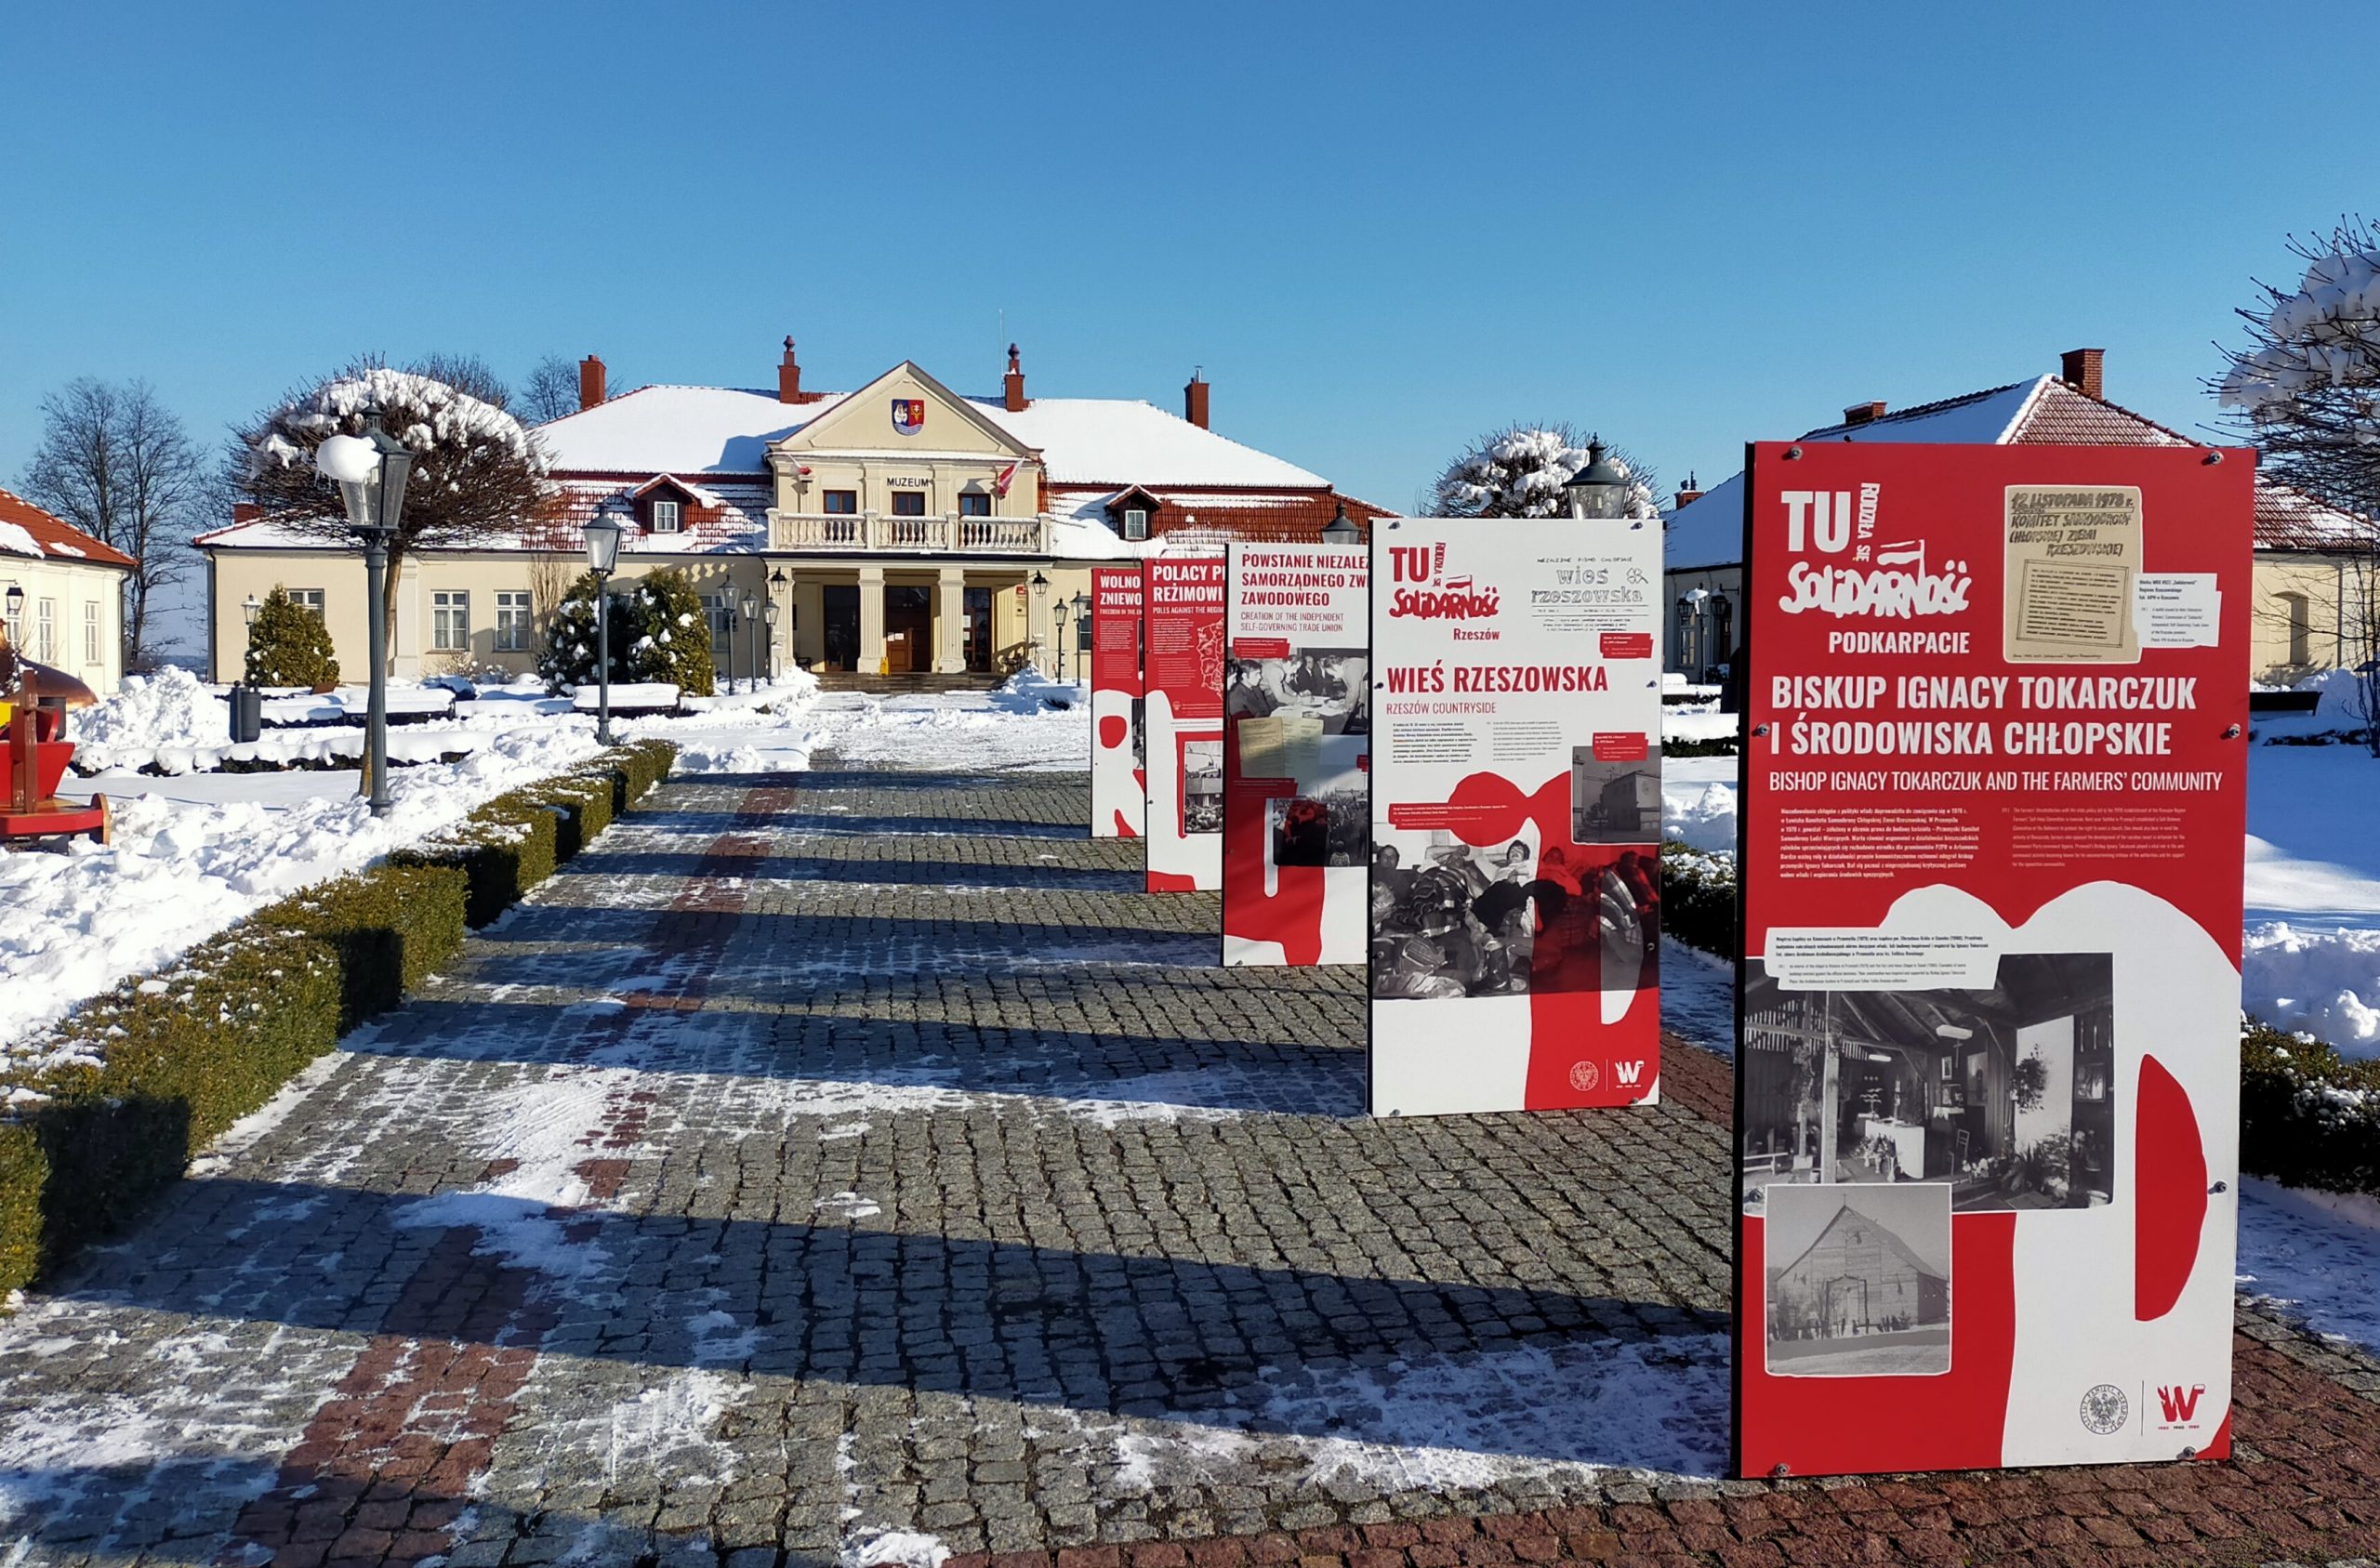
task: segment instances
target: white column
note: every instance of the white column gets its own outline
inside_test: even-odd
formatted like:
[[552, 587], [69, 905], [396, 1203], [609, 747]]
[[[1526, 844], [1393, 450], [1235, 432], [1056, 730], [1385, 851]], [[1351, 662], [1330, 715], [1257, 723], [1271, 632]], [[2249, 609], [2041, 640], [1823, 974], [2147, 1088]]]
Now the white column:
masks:
[[939, 569], [936, 586], [935, 625], [936, 645], [933, 668], [937, 674], [962, 673], [966, 667], [965, 644], [965, 573], [963, 568], [945, 567]]
[[885, 656], [884, 624], [884, 571], [880, 566], [868, 566], [858, 569], [859, 612], [859, 634], [858, 672], [862, 674], [881, 674]]

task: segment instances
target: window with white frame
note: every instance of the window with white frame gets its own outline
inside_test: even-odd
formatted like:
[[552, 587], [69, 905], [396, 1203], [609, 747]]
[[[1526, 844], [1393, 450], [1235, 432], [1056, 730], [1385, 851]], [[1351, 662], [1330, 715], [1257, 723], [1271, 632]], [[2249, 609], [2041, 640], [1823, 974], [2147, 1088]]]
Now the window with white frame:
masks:
[[469, 596], [467, 590], [433, 591], [432, 608], [431, 649], [438, 652], [468, 652], [469, 645]]
[[37, 601], [35, 644], [35, 657], [45, 663], [57, 659], [57, 600], [45, 597]]
[[1148, 511], [1144, 508], [1128, 508], [1124, 513], [1124, 527], [1123, 537], [1128, 540], [1144, 540], [1148, 538]]
[[86, 601], [84, 611], [84, 663], [88, 666], [101, 664], [101, 639], [102, 632], [101, 607], [98, 601]]
[[681, 531], [681, 504], [678, 500], [656, 498], [651, 504], [651, 532], [657, 534], [674, 534]]
[[531, 595], [528, 591], [498, 591], [496, 595], [495, 624], [495, 646], [497, 652], [525, 652], [531, 648], [532, 624]]
[[318, 588], [286, 590], [287, 596], [293, 604], [311, 611], [320, 620], [324, 615], [324, 590]]

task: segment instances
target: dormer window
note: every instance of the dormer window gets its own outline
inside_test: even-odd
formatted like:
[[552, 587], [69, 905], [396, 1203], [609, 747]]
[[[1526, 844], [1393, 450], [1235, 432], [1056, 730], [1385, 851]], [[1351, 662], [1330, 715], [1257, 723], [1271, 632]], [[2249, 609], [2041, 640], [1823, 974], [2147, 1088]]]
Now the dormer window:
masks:
[[1144, 507], [1131, 507], [1123, 512], [1123, 539], [1134, 541], [1145, 541], [1149, 535], [1148, 520], [1150, 513]]
[[681, 529], [681, 504], [679, 500], [655, 497], [651, 503], [650, 531], [654, 534], [677, 534]]

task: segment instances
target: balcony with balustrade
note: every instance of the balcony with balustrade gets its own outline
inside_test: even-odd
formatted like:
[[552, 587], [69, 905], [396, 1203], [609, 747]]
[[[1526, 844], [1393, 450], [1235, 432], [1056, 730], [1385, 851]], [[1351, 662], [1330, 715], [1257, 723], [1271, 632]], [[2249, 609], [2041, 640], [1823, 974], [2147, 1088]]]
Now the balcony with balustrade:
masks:
[[983, 517], [945, 513], [934, 516], [892, 516], [871, 510], [855, 513], [788, 512], [771, 507], [768, 514], [771, 550], [813, 555], [957, 557], [1040, 557], [1051, 554], [1051, 520], [1046, 514], [1023, 517]]

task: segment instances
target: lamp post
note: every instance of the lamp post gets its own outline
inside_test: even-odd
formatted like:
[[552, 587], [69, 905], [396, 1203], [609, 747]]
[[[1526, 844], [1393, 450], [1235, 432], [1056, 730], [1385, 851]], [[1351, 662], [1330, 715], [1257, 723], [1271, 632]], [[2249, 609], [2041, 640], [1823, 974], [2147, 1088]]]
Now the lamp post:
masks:
[[5, 595], [6, 605], [5, 625], [0, 625], [0, 639], [13, 644], [20, 641], [22, 612], [26, 594], [21, 585], [11, 583]]
[[262, 604], [252, 591], [241, 604], [247, 635], [241, 675], [231, 685], [228, 693], [230, 738], [236, 744], [251, 744], [259, 737], [260, 702], [245, 679], [253, 644], [253, 631]]
[[615, 569], [623, 530], [616, 519], [607, 514], [600, 514], [584, 526], [586, 553], [590, 572], [598, 583], [593, 612], [596, 619], [599, 696], [597, 736], [599, 744], [608, 746], [614, 744], [610, 724], [610, 675], [608, 651], [608, 580]]
[[734, 693], [734, 652], [736, 609], [733, 588], [731, 585], [723, 594], [724, 606], [722, 618], [725, 631], [725, 659], [726, 691], [729, 695]]
[[1580, 520], [1617, 520], [1626, 516], [1631, 481], [1627, 469], [1606, 455], [1606, 449], [1597, 438], [1590, 437], [1589, 462], [1568, 479], [1563, 487], [1568, 501], [1570, 518]]
[[1088, 678], [1088, 659], [1091, 635], [1091, 615], [1092, 604], [1088, 593], [1078, 592], [1072, 600], [1075, 623], [1076, 679], [1080, 682]]
[[[768, 679], [774, 682], [774, 628], [779, 619], [779, 601], [783, 599], [789, 581], [784, 570], [780, 567], [772, 572], [768, 579], [768, 586], [763, 616], [770, 630], [770, 644], [767, 662]], [[794, 651], [788, 646], [789, 655]]]
[[748, 589], [742, 595], [741, 611], [748, 639], [752, 639], [753, 645], [747, 659], [747, 691], [757, 689], [760, 658], [754, 625], [758, 613], [759, 601], [755, 593]]
[[378, 409], [365, 412], [364, 436], [333, 435], [319, 444], [315, 455], [317, 469], [339, 487], [350, 529], [364, 547], [367, 574], [367, 642], [370, 669], [365, 777], [361, 782], [374, 816], [386, 816], [390, 809], [387, 775], [387, 622], [385, 581], [390, 542], [397, 532], [413, 458], [409, 449], [384, 430]]
[[1065, 675], [1066, 649], [1065, 628], [1071, 607], [1069, 601], [1061, 599], [1052, 607], [1053, 639], [1055, 642], [1055, 678], [1063, 682]]
[[1362, 542], [1362, 531], [1349, 517], [1342, 500], [1337, 505], [1333, 518], [1321, 528], [1319, 536], [1325, 545], [1339, 548], [1353, 547]]
[[[1051, 586], [1045, 575], [1037, 569], [1030, 581], [1033, 596], [1037, 608], [1047, 600]], [[1039, 639], [1037, 631], [1030, 639], [1038, 646]]]

